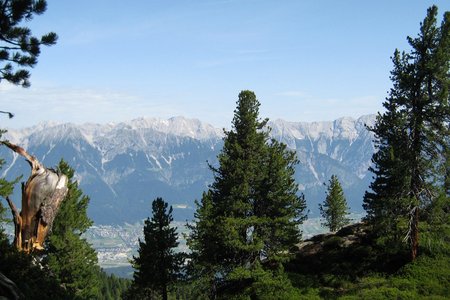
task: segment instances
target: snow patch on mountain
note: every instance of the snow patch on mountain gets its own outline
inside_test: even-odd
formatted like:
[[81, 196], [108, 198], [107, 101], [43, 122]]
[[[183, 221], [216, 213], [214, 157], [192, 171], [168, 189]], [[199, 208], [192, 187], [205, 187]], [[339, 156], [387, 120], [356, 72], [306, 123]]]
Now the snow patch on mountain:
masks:
[[326, 140], [330, 141], [334, 139], [342, 139], [349, 140], [351, 144], [361, 133], [362, 131], [366, 131], [365, 125], [372, 126], [374, 123], [375, 119], [374, 115], [368, 115], [355, 119], [348, 117], [340, 118], [334, 121], [314, 122], [291, 122], [279, 119], [273, 122], [269, 122], [268, 125], [271, 129], [271, 134], [282, 141], [286, 141], [289, 147], [295, 149], [295, 140], [300, 140], [309, 139], [313, 141]]
[[[50, 122], [19, 130], [11, 129], [3, 137], [25, 148], [49, 166], [55, 166], [62, 157], [76, 170], [76, 177], [81, 187], [92, 199], [90, 207], [92, 217], [99, 222], [133, 221], [146, 216], [148, 201], [157, 197], [164, 197], [167, 201], [195, 207], [193, 201], [200, 198], [202, 193], [213, 180], [213, 175], [207, 164], [217, 166], [217, 156], [223, 144], [223, 131], [199, 120], [176, 117], [170, 119], [140, 118], [126, 122], [103, 124], [90, 123], [81, 125]], [[375, 119], [374, 114], [355, 119], [346, 117], [332, 121], [307, 123], [278, 120], [269, 123], [271, 137], [286, 144], [290, 149], [295, 150], [300, 162], [296, 169], [296, 180], [309, 202], [317, 203], [324, 194], [324, 184], [332, 174], [338, 175], [344, 188], [356, 195], [348, 197], [355, 206], [360, 205], [363, 190], [367, 187], [368, 168], [374, 151], [373, 134], [367, 130], [367, 126], [373, 126]], [[29, 168], [23, 160], [19, 159], [7, 150], [0, 148], [1, 156], [7, 160], [2, 173], [10, 178], [29, 173]], [[190, 218], [186, 214], [182, 218]]]

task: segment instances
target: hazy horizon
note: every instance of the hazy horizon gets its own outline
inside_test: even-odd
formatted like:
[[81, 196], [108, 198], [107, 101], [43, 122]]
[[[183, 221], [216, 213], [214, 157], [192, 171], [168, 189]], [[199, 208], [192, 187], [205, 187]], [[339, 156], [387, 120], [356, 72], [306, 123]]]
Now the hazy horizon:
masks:
[[[134, 118], [118, 121], [100, 122], [90, 121], [82, 122], [66, 121], [58, 120], [60, 121], [50, 120], [42, 120], [37, 123], [28, 126], [20, 127], [7, 127], [7, 121], [1, 126], [6, 130], [10, 129], [15, 130], [21, 130], [47, 124], [53, 125], [72, 124], [77, 126], [90, 125], [117, 125], [121, 123], [127, 123], [143, 119], [150, 120], [148, 119], [164, 121], [176, 118], [183, 118], [189, 120], [197, 120], [204, 124], [212, 125], [215, 129], [230, 128], [232, 123], [231, 118], [227, 126], [218, 126], [214, 124], [195, 117], [188, 117], [181, 115], [176, 116], [166, 117], [148, 116], [139, 116]], [[343, 116], [332, 119], [326, 120], [313, 120], [309, 121], [295, 120], [289, 120], [281, 118], [271, 119], [269, 117], [269, 121], [276, 121], [280, 120], [285, 121], [291, 123], [314, 123], [329, 122], [333, 122], [340, 119], [349, 118], [355, 120], [363, 117], [372, 115], [376, 115], [376, 113], [371, 114], [364, 114], [356, 117], [350, 116]], [[260, 116], [261, 118], [265, 118], [264, 116]]]
[[47, 11], [22, 25], [29, 27], [35, 36], [54, 31], [60, 36], [57, 44], [51, 47], [43, 47], [36, 67], [31, 70], [31, 87], [27, 89], [10, 85], [3, 80], [0, 84], [0, 110], [14, 112], [15, 118], [0, 117], [1, 127], [16, 128], [30, 127], [46, 120], [69, 122], [77, 124], [119, 122], [144, 116], [167, 118], [180, 115], [201, 120], [217, 127], [226, 127], [230, 125], [239, 91], [248, 89], [255, 92], [261, 104], [260, 115], [275, 120], [279, 118], [290, 121], [310, 121], [333, 120], [343, 116], [357, 117], [366, 114], [374, 114], [382, 109], [382, 103], [391, 85], [389, 77], [392, 66], [390, 58], [396, 49], [408, 51], [407, 36], [416, 37], [428, 7], [435, 4], [439, 7], [438, 22], [442, 21], [443, 12], [450, 10], [450, 2], [441, 0], [407, 1], [303, 1], [235, 0], [164, 1], [160, 0], [123, 2], [81, 0], [77, 2], [49, 0]]

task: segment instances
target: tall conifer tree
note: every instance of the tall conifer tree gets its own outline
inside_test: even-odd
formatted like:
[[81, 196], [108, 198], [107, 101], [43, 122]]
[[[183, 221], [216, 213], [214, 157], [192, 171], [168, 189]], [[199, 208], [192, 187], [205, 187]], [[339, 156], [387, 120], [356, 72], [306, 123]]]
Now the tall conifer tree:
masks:
[[74, 170], [62, 159], [58, 166], [58, 171], [66, 175], [69, 180], [68, 189], [68, 193], [62, 204], [53, 224], [52, 232], [47, 241], [46, 246], [44, 261], [62, 286], [71, 293], [75, 299], [93, 299], [98, 297], [100, 289], [100, 285], [98, 261], [96, 252], [88, 242], [81, 236], [93, 223], [87, 215], [87, 209], [90, 199], [79, 189], [77, 181], [74, 180]]
[[[417, 38], [408, 37], [408, 42], [413, 49], [408, 53], [396, 50], [392, 59], [394, 66], [391, 76], [393, 86], [384, 105], [387, 111], [379, 116], [375, 125], [371, 130], [375, 133], [378, 151], [373, 157], [375, 179], [371, 186], [371, 191], [367, 192], [364, 201], [364, 206], [368, 214], [367, 219], [384, 232], [392, 233], [397, 239], [402, 228], [410, 245], [412, 259], [416, 258], [419, 245], [419, 223], [420, 211], [432, 203], [441, 191], [445, 176], [442, 165], [446, 160], [445, 150], [448, 146], [448, 125], [450, 121], [449, 96], [450, 78], [449, 74], [450, 62], [450, 12], [445, 12], [441, 27], [437, 26], [437, 6], [428, 9], [426, 17], [421, 25], [419, 34]], [[400, 225], [405, 222], [409, 225], [405, 228]]]
[[273, 139], [266, 146], [266, 154], [261, 164], [262, 168], [262, 179], [256, 189], [256, 200], [253, 208], [255, 219], [255, 233], [261, 240], [263, 244], [257, 255], [265, 261], [266, 265], [270, 265], [273, 267], [279, 267], [281, 262], [287, 261], [290, 257], [289, 252], [290, 248], [300, 240], [302, 234], [299, 230], [299, 225], [307, 218], [304, 212], [306, 208], [306, 203], [303, 194], [298, 195], [298, 185], [295, 180], [295, 167], [298, 163], [295, 152], [288, 150], [286, 145]]
[[350, 223], [347, 217], [349, 209], [340, 183], [336, 175], [332, 175], [328, 185], [326, 198], [323, 204], [319, 204], [319, 209], [322, 216], [325, 220], [323, 224], [329, 228], [331, 232], [335, 232], [344, 226]]
[[175, 253], [175, 249], [178, 245], [178, 240], [177, 228], [170, 225], [173, 220], [172, 213], [173, 209], [161, 198], [157, 198], [152, 203], [152, 219], [148, 218], [145, 222], [144, 229], [144, 241], [139, 240], [138, 256], [133, 258], [132, 263], [135, 270], [132, 285], [128, 293], [127, 297], [131, 299], [153, 299], [159, 294], [163, 300], [167, 300], [168, 294], [168, 288], [178, 279], [184, 258], [184, 253]]
[[[211, 298], [228, 293], [238, 293], [246, 290], [258, 281], [257, 274], [279, 274], [282, 261], [289, 257], [288, 250], [301, 238], [298, 226], [304, 219], [305, 202], [303, 196], [297, 195], [298, 187], [294, 180], [294, 168], [297, 161], [293, 152], [287, 150], [285, 145], [268, 139], [268, 132], [264, 129], [268, 121], [259, 119], [259, 102], [252, 91], [242, 91], [239, 96], [232, 124], [232, 130], [225, 132], [224, 146], [218, 157], [219, 167], [210, 167], [214, 173], [214, 181], [198, 205], [195, 224], [191, 226], [192, 232], [187, 242], [193, 253], [193, 268], [201, 275], [207, 276], [208, 287]], [[288, 284], [283, 281], [284, 288]]]

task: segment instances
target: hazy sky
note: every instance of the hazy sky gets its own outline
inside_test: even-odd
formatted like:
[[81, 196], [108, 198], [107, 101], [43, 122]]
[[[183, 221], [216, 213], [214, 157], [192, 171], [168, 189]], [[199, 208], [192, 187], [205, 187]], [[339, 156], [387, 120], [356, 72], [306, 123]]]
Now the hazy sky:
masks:
[[43, 48], [38, 64], [32, 71], [31, 88], [25, 89], [0, 82], [0, 110], [13, 111], [17, 115], [10, 120], [0, 115], [0, 127], [16, 128], [34, 125], [47, 120], [79, 123], [90, 122], [100, 123], [122, 121], [144, 116], [166, 118], [180, 115], [205, 121], [219, 127], [229, 127], [238, 93], [245, 89], [253, 90], [261, 102], [260, 117], [280, 118], [292, 121], [311, 121], [332, 120], [342, 116], [356, 117], [378, 111], [391, 85], [389, 74], [392, 67], [390, 57], [396, 48], [409, 51], [406, 36], [416, 36], [429, 6], [436, 4], [439, 8], [439, 23], [444, 12], [450, 10], [450, 1], [404, 0], [369, 1], [353, 0], [305, 1], [295, 0], [162, 0], [158, 1], [142, 0], [129, 1], [103, 0], [48, 0], [48, 10], [27, 24], [35, 35], [53, 31], [59, 35], [58, 45]]

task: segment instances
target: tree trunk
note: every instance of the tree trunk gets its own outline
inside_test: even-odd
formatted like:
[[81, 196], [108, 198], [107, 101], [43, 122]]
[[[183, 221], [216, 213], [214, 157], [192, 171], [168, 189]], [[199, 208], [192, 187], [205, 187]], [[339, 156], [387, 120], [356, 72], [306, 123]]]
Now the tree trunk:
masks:
[[419, 242], [419, 207], [416, 207], [412, 217], [411, 240], [411, 259], [413, 262], [416, 258], [418, 254]]
[[31, 169], [31, 174], [26, 183], [22, 183], [22, 209], [20, 214], [12, 201], [7, 196], [7, 200], [11, 210], [15, 227], [15, 235], [14, 244], [18, 250], [28, 253], [38, 250], [42, 250], [44, 241], [50, 229], [55, 218], [61, 203], [67, 193], [68, 178], [52, 169], [49, 169], [42, 165], [35, 157], [30, 155], [22, 148], [3, 140], [1, 143], [24, 157], [30, 165]]
[[0, 298], [3, 299], [17, 300], [22, 298], [23, 299], [24, 297], [15, 283], [1, 273], [0, 274]]

